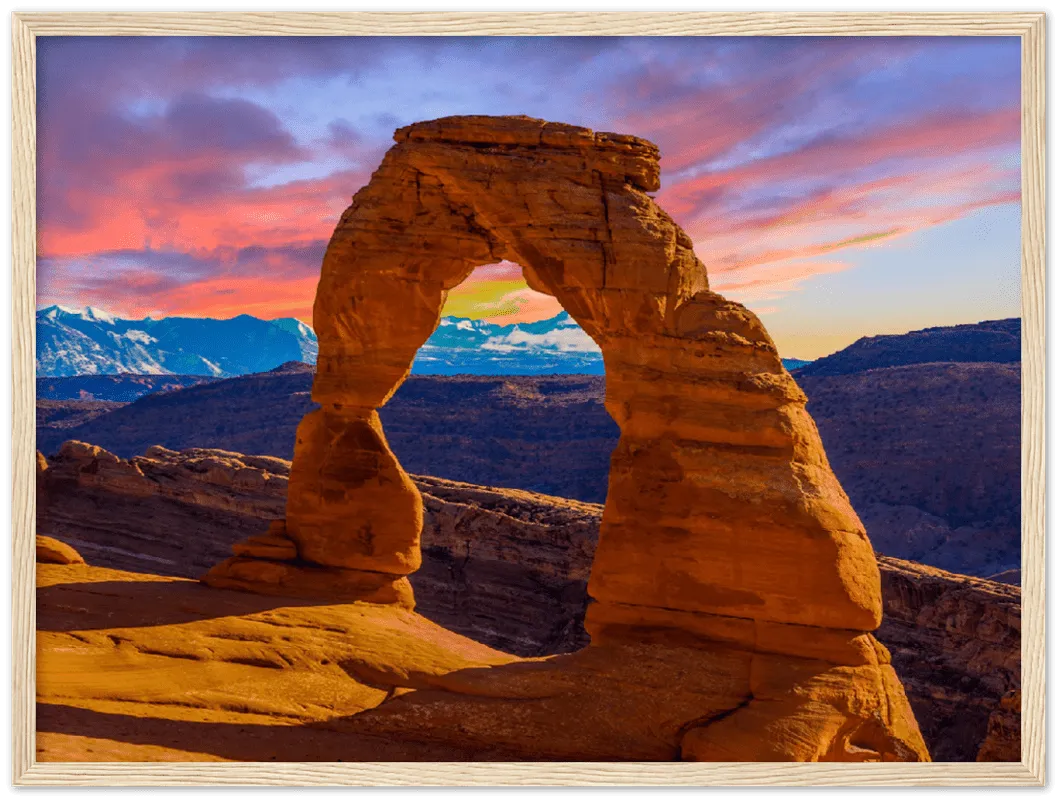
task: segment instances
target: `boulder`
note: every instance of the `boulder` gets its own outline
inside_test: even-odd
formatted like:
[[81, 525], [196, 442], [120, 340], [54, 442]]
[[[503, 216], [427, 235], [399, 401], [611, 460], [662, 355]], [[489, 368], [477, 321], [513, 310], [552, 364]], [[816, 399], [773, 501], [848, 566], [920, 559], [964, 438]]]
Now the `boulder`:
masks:
[[36, 535], [36, 559], [37, 563], [60, 564], [85, 564], [84, 559], [73, 547], [52, 537]]

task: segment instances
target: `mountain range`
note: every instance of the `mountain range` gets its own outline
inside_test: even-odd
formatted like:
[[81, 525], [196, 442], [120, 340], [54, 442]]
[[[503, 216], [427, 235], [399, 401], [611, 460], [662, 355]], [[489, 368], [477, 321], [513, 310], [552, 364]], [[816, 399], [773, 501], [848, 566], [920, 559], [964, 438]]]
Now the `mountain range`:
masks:
[[315, 361], [317, 354], [316, 336], [308, 326], [293, 318], [266, 321], [245, 314], [229, 319], [173, 317], [136, 320], [121, 319], [95, 308], [74, 309], [54, 305], [37, 311], [37, 376], [44, 377], [130, 373], [154, 375], [198, 375], [222, 377], [265, 371], [290, 360]]
[[[184, 386], [198, 382], [193, 376], [220, 378], [268, 371], [289, 361], [315, 363], [318, 351], [316, 335], [308, 325], [294, 318], [263, 320], [247, 315], [226, 319], [174, 317], [137, 320], [122, 319], [95, 308], [73, 309], [55, 305], [37, 311], [37, 377], [44, 378], [130, 374], [182, 376]], [[550, 319], [505, 325], [447, 316], [419, 351], [412, 366], [412, 374], [453, 375], [489, 375], [604, 374], [604, 365], [598, 346], [565, 311]], [[90, 396], [100, 399], [134, 400], [97, 394], [107, 388], [97, 381], [91, 387], [68, 385], [49, 399]], [[783, 363], [792, 370], [810, 362], [786, 358]], [[154, 390], [141, 386], [124, 388], [144, 394]]]

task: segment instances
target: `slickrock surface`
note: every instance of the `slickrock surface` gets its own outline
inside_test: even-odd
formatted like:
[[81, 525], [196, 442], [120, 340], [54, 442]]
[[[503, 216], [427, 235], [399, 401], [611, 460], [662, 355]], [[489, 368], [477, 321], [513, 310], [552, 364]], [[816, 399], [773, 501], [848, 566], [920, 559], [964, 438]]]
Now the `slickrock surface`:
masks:
[[[511, 662], [513, 658], [449, 632], [419, 616], [392, 606], [327, 604], [316, 605], [206, 588], [197, 582], [93, 567], [38, 564], [37, 748], [40, 761], [122, 760], [149, 761], [233, 760], [246, 761], [431, 760], [507, 758], [461, 742], [456, 730], [442, 743], [420, 742], [412, 735], [399, 740], [334, 728], [337, 722], [395, 698], [399, 681], [421, 681], [425, 686], [450, 673]], [[357, 680], [347, 670], [364, 671], [369, 677]]]
[[38, 565], [38, 759], [43, 760], [248, 760], [666, 760], [722, 755], [688, 735], [710, 720], [735, 717], [729, 712], [795, 684], [808, 710], [835, 708], [837, 687], [848, 719], [870, 712], [871, 718], [842, 730], [769, 728], [770, 720], [760, 720], [761, 736], [733, 755], [749, 759], [826, 757], [858, 760], [915, 755], [899, 748], [916, 739], [915, 723], [871, 702], [878, 691], [858, 679], [873, 668], [838, 667], [821, 661], [759, 654], [688, 639], [608, 643], [545, 659], [519, 659], [475, 643], [395, 605], [315, 603], [207, 588], [194, 582], [79, 565], [66, 566]]
[[[603, 507], [525, 492], [489, 488], [419, 476], [413, 478], [425, 499], [424, 566], [409, 578], [416, 592], [417, 612], [452, 631], [522, 657], [575, 652], [589, 641], [582, 623], [588, 601], [587, 582]], [[1020, 593], [1017, 589], [882, 557], [884, 621], [876, 636], [893, 652], [893, 660], [935, 759], [973, 761], [986, 734], [985, 721], [996, 708], [1009, 678], [1018, 686]], [[277, 548], [268, 529], [282, 508], [282, 498], [251, 495], [244, 489], [223, 489], [241, 496], [229, 504], [245, 513], [238, 527], [217, 506], [199, 507], [197, 500], [224, 488], [201, 489], [205, 473], [190, 468], [205, 457], [242, 460], [239, 454], [193, 450], [165, 456], [174, 481], [171, 500], [136, 494], [137, 506], [126, 506], [127, 482], [112, 486], [97, 481], [74, 492], [69, 475], [39, 508], [39, 528], [45, 533], [50, 520], [67, 520], [64, 536], [107, 544], [107, 549], [82, 546], [92, 565], [196, 578], [206, 569], [199, 564], [212, 553], [212, 564], [230, 555], [230, 547], [256, 525], [257, 541]], [[270, 480], [281, 486], [290, 462], [269, 459]], [[137, 522], [143, 517], [168, 521], [153, 531]], [[60, 476], [64, 468], [57, 462], [41, 475]], [[101, 474], [88, 460], [80, 464], [90, 477]], [[165, 565], [151, 559], [162, 551], [175, 560]], [[196, 544], [197, 550], [170, 549], [183, 541]], [[1011, 729], [1018, 737], [1017, 704]], [[272, 555], [288, 559], [289, 549]]]

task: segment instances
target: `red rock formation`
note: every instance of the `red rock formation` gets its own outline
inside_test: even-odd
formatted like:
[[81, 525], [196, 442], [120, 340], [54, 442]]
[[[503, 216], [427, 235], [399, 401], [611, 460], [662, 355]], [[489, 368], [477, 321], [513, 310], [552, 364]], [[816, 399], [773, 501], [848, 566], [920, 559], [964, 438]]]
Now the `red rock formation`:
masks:
[[50, 463], [38, 455], [37, 531], [73, 544], [90, 562], [129, 570], [196, 577], [226, 555], [233, 541], [264, 529], [270, 521], [282, 517], [290, 462], [266, 456], [250, 456], [218, 450], [189, 449], [179, 453], [160, 447], [149, 447], [146, 455], [124, 460], [99, 447], [75, 441], [66, 442]]
[[[354, 590], [360, 572], [374, 599], [379, 582], [393, 588], [394, 602], [409, 601], [396, 587], [421, 564], [422, 497], [387, 445], [377, 412], [407, 376], [417, 350], [436, 328], [447, 293], [479, 266], [504, 259], [521, 263], [530, 287], [554, 296], [602, 349], [607, 371], [607, 408], [621, 429], [589, 590], [594, 600], [585, 623], [595, 644], [649, 639], [661, 630], [743, 650], [749, 697], [688, 728], [682, 755], [694, 759], [927, 759], [926, 750], [884, 648], [870, 637], [882, 614], [878, 568], [863, 527], [828, 464], [802, 392], [787, 373], [765, 328], [750, 311], [713, 293], [688, 237], [646, 194], [659, 188], [658, 149], [645, 140], [520, 117], [454, 117], [401, 128], [381, 165], [342, 216], [327, 249], [313, 312], [320, 350], [312, 397], [322, 405], [299, 424], [288, 495], [285, 532], [295, 545], [298, 558], [282, 562], [238, 558], [211, 571], [206, 582], [272, 593], [302, 592], [312, 568], [341, 569]], [[771, 739], [766, 749], [750, 743], [765, 732]]]

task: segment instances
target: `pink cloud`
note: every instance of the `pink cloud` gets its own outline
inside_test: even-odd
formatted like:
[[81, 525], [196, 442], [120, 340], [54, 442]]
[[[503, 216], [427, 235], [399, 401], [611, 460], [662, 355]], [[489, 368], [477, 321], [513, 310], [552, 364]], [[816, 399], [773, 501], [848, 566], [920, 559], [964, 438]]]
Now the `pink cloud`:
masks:
[[800, 289], [805, 282], [816, 277], [843, 271], [852, 266], [846, 261], [789, 261], [765, 266], [753, 265], [726, 273], [721, 280], [714, 282], [712, 288], [718, 292], [744, 303], [752, 304], [758, 313], [765, 313], [758, 305], [761, 301], [775, 300], [793, 291]]
[[[576, 98], [595, 100], [604, 116], [569, 121], [646, 136], [662, 146], [664, 187], [658, 201], [690, 234], [716, 288], [760, 299], [799, 290], [812, 277], [845, 268], [844, 250], [877, 245], [993, 205], [1019, 201], [1017, 48], [1008, 48], [1015, 81], [984, 51], [966, 60], [967, 47], [989, 48], [989, 42], [854, 37], [823, 40], [770, 38], [690, 39], [591, 42], [543, 47], [534, 65], [564, 76], [581, 69], [579, 83], [541, 101], [541, 108], [581, 114]], [[42, 41], [39, 77], [39, 253], [42, 296], [80, 304], [108, 297], [136, 309], [171, 309], [169, 313], [267, 307], [268, 288], [274, 285], [276, 308], [305, 319], [311, 302], [320, 244], [328, 238], [338, 217], [389, 145], [388, 133], [366, 133], [345, 117], [358, 109], [340, 104], [310, 142], [297, 141], [278, 110], [302, 97], [253, 91], [291, 79], [327, 81], [390, 70], [395, 104], [422, 100], [416, 71], [435, 57], [480, 73], [483, 62], [502, 75], [507, 50], [482, 61], [490, 42], [347, 40], [88, 40]], [[525, 289], [513, 297], [521, 316], [551, 313], [554, 301]], [[477, 270], [468, 282], [519, 280], [519, 265], [503, 263]], [[506, 102], [494, 89], [474, 99], [487, 111]], [[466, 102], [429, 98], [431, 108]], [[281, 97], [274, 107], [250, 97]]]

